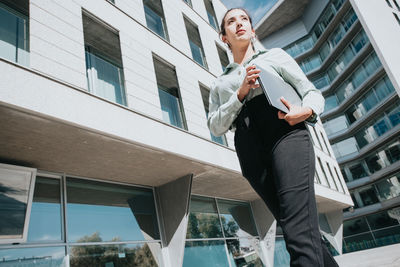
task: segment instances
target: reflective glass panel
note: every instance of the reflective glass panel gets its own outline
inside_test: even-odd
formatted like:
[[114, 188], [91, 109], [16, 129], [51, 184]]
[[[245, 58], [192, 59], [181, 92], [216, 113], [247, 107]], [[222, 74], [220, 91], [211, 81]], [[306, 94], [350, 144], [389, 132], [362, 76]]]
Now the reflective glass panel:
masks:
[[265, 266], [261, 260], [260, 256], [261, 250], [258, 239], [235, 239], [233, 240], [228, 240], [226, 241], [228, 249], [229, 257], [230, 262], [232, 267], [244, 267], [246, 266], [261, 267]]
[[144, 266], [148, 267], [155, 266], [161, 266], [161, 247], [159, 243], [147, 243], [142, 244], [126, 244], [104, 245], [80, 246], [70, 246], [70, 267], [93, 266], [117, 267], [134, 266]]
[[220, 214], [224, 232], [225, 237], [244, 237], [257, 236], [257, 234], [250, 207], [249, 203], [236, 202], [234, 201], [218, 200], [218, 207]]
[[[151, 5], [152, 1], [144, 0], [145, 4], [144, 6], [145, 12], [145, 16], [148, 29], [149, 28], [156, 33], [161, 37], [165, 39], [166, 38], [164, 30], [163, 22], [163, 18], [150, 8], [146, 5]], [[153, 3], [156, 4], [160, 4], [158, 3]]]
[[374, 186], [368, 186], [368, 187], [361, 189], [360, 190], [359, 194], [364, 206], [371, 205], [379, 202], [379, 200], [373, 187]]
[[214, 199], [194, 196], [192, 196], [190, 203], [190, 211], [186, 239], [196, 238], [214, 238], [223, 236], [215, 202]]
[[343, 252], [346, 253], [376, 247], [376, 244], [371, 233], [370, 232], [362, 234], [346, 238], [344, 238], [345, 244], [343, 247]]
[[122, 74], [122, 69], [115, 65], [103, 59], [98, 56], [88, 52], [84, 53], [86, 57], [87, 73], [89, 87], [90, 91], [99, 96], [107, 99], [114, 102], [124, 105], [125, 103], [125, 97]]
[[213, 240], [211, 241], [187, 241], [185, 245], [183, 264], [183, 267], [202, 267], [207, 266], [224, 267], [228, 267], [229, 265], [226, 252], [225, 242], [221, 240]]
[[382, 180], [376, 183], [376, 187], [379, 194], [379, 197], [381, 201], [393, 198], [394, 197], [400, 196], [400, 174], [396, 175], [398, 176], [393, 176], [389, 178], [385, 179]]
[[359, 218], [358, 218], [346, 221], [343, 222], [343, 236], [349, 236], [365, 232], [369, 231], [369, 229], [365, 219], [365, 217], [361, 217]]
[[28, 41], [27, 20], [25, 16], [21, 15], [17, 15], [17, 12], [11, 12], [0, 6], [0, 56], [8, 60], [19, 63], [24, 65], [28, 65], [29, 56], [28, 45]]
[[376, 242], [378, 246], [384, 246], [397, 243], [400, 243], [400, 226], [396, 226], [398, 227], [392, 227], [380, 230], [374, 231], [373, 232]]
[[30, 172], [22, 171], [17, 171], [13, 169], [0, 168], [0, 239], [22, 239], [24, 230], [25, 221], [28, 215], [27, 212], [27, 206], [28, 204], [31, 187], [32, 178]]
[[276, 237], [275, 241], [274, 258], [274, 267], [286, 267], [290, 266], [290, 256], [286, 248], [286, 245], [283, 237]]
[[65, 256], [65, 247], [40, 247], [36, 248], [28, 248], [6, 249], [0, 249], [0, 266], [19, 267], [33, 267], [37, 266], [44, 267], [62, 267], [67, 266], [68, 262]]
[[138, 240], [148, 240], [159, 239], [159, 235], [155, 208], [152, 191], [148, 189], [143, 189], [126, 186], [98, 182], [71, 178], [67, 178], [67, 214], [68, 240], [71, 242], [90, 242], [113, 241]]
[[372, 230], [375, 230], [391, 226], [399, 225], [399, 222], [395, 219], [390, 217], [387, 210], [385, 211], [373, 214], [366, 216], [367, 219], [370, 227], [371, 227]]
[[349, 166], [349, 170], [352, 176], [353, 180], [358, 179], [364, 177], [368, 175], [361, 162], [357, 164], [350, 167]]
[[337, 107], [337, 99], [335, 95], [331, 95], [333, 96], [326, 97], [325, 100], [325, 105], [324, 112], [326, 112], [336, 107]]
[[163, 120], [164, 121], [168, 123], [177, 127], [183, 128], [183, 122], [181, 110], [180, 102], [178, 97], [170, 93], [172, 91], [162, 87], [159, 84], [159, 95], [162, 112]]
[[37, 177], [35, 186], [28, 233], [28, 241], [40, 241], [61, 240], [62, 238], [61, 198], [60, 193], [60, 180], [56, 179]]

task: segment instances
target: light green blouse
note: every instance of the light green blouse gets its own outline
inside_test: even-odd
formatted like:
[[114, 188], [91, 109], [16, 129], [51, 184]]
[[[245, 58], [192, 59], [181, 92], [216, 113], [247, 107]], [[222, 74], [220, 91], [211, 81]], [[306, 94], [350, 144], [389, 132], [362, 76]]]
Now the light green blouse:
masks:
[[248, 59], [243, 65], [233, 62], [228, 65], [223, 73], [212, 83], [209, 100], [208, 126], [213, 135], [220, 136], [227, 132], [228, 130], [235, 131], [235, 126], [233, 123], [245, 102], [258, 95], [264, 93], [260, 87], [252, 89], [246, 97], [242, 104], [237, 97], [237, 91], [241, 85], [246, 75], [246, 67], [254, 58], [262, 57], [256, 60], [260, 64], [293, 86], [302, 98], [302, 106], [310, 107], [317, 116], [307, 119], [307, 122], [313, 125], [317, 122], [318, 117], [323, 111], [325, 101], [321, 93], [308, 79], [295, 60], [281, 48], [274, 48], [269, 50], [260, 50], [255, 53], [252, 58]]

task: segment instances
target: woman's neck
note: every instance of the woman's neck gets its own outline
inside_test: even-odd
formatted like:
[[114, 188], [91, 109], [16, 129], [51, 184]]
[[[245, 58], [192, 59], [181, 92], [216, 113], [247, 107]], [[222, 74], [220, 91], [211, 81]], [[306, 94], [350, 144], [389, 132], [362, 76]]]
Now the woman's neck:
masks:
[[250, 58], [255, 54], [251, 45], [246, 46], [248, 47], [242, 48], [238, 48], [237, 50], [233, 49], [232, 52], [234, 60], [234, 62], [240, 65], [243, 65], [244, 62]]

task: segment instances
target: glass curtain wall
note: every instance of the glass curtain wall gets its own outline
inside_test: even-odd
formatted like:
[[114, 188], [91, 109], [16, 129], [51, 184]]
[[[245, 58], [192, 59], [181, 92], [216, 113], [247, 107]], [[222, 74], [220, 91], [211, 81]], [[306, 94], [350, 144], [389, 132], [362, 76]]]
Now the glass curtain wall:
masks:
[[139, 266], [161, 266], [161, 243], [153, 194], [153, 190], [148, 188], [140, 188], [127, 185], [114, 184], [70, 177], [69, 178], [38, 176], [36, 180], [27, 244], [22, 245], [0, 245], [0, 265], [17, 267], [28, 266]]

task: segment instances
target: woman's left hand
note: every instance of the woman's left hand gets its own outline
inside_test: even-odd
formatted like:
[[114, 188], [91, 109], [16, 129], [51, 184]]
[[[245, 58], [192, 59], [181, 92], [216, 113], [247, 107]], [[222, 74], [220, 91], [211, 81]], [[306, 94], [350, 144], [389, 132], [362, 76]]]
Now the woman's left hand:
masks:
[[293, 126], [294, 125], [304, 121], [311, 116], [313, 112], [311, 108], [307, 107], [301, 107], [294, 105], [293, 105], [288, 101], [282, 97], [280, 99], [283, 104], [289, 109], [289, 113], [285, 113], [281, 111], [278, 111], [278, 117], [279, 119], [283, 119], [287, 121], [289, 125]]

